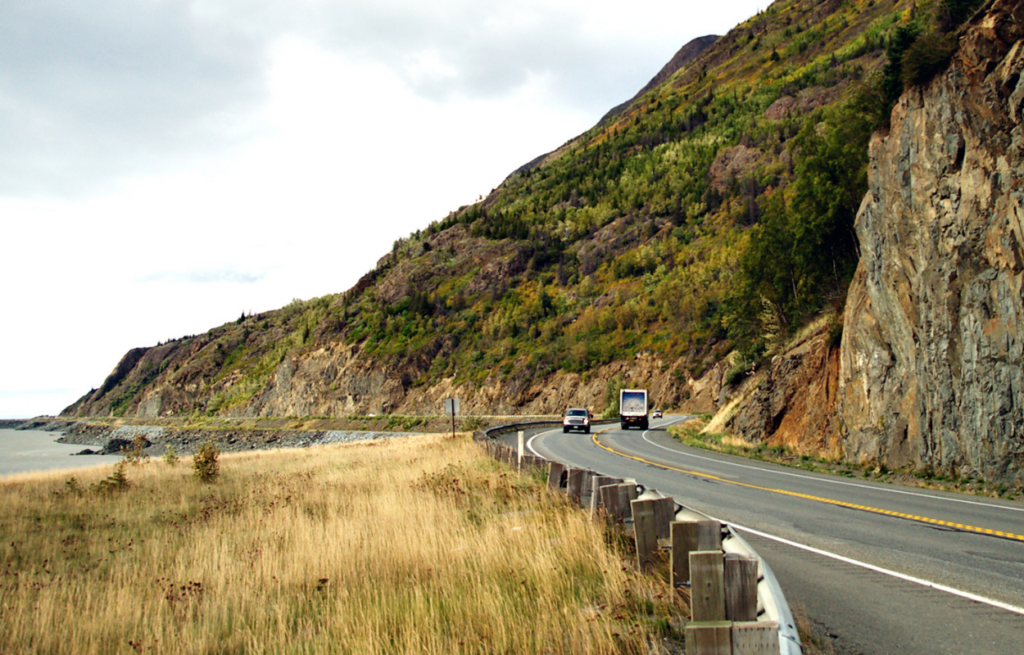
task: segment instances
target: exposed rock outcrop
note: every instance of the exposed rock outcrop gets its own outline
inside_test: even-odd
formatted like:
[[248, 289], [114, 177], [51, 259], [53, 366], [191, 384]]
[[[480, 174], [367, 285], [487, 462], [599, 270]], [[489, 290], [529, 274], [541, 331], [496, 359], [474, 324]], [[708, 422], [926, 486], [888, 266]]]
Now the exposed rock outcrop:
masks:
[[856, 221], [862, 258], [848, 297], [840, 362], [838, 411], [847, 458], [878, 461], [892, 467], [922, 467], [1007, 481], [1024, 479], [1024, 225], [1024, 77], [1024, 5], [1010, 0], [997, 0], [966, 29], [949, 69], [921, 88], [910, 89], [894, 109], [890, 133], [872, 140], [869, 189]]
[[783, 95], [771, 104], [765, 112], [765, 117], [773, 121], [780, 121], [794, 114], [806, 114], [818, 108], [833, 103], [840, 93], [843, 87], [826, 87], [815, 86], [800, 91], [795, 97], [790, 95]]
[[765, 157], [764, 153], [756, 148], [752, 148], [741, 145], [723, 149], [717, 156], [710, 169], [710, 180], [713, 187], [720, 191], [726, 190], [738, 177], [751, 172]]
[[131, 425], [117, 426], [79, 422], [62, 426], [63, 435], [57, 440], [61, 443], [97, 446], [96, 450], [88, 448], [81, 451], [76, 455], [101, 455], [118, 454], [133, 446], [135, 438], [142, 437], [143, 453], [153, 457], [161, 457], [169, 446], [178, 455], [193, 454], [204, 442], [213, 442], [221, 452], [306, 447], [321, 444], [330, 444], [408, 436], [408, 432], [373, 430], [335, 430], [313, 429], [306, 430], [254, 429], [198, 429]]
[[727, 415], [721, 425], [726, 431], [741, 436], [749, 442], [765, 441], [771, 445], [784, 446], [796, 453], [822, 455], [833, 459], [841, 456], [836, 410], [837, 383], [839, 364], [839, 350], [832, 342], [828, 321], [822, 321], [818, 328], [793, 343], [784, 352], [773, 357], [767, 369], [738, 391], [742, 397], [733, 408], [725, 407]]

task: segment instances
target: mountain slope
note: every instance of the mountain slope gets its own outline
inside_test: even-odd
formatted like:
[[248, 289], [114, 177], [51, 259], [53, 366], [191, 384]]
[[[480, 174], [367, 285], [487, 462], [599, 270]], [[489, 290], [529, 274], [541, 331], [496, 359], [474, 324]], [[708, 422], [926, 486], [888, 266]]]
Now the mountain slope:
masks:
[[[251, 414], [429, 411], [444, 394], [458, 393], [472, 412], [521, 407], [555, 412], [565, 402], [603, 408], [605, 380], [616, 375], [652, 386], [660, 403], [712, 410], [714, 395], [699, 379], [733, 349], [743, 315], [730, 305], [743, 253], [773, 191], [791, 188], [800, 164], [799, 136], [822, 121], [821, 111], [884, 60], [883, 35], [902, 15], [906, 4], [788, 1], [779, 2], [729, 32], [619, 115], [576, 138], [532, 168], [513, 175], [481, 203], [465, 207], [397, 244], [354, 289], [230, 324], [146, 351], [132, 371], [68, 408], [67, 414]], [[813, 312], [822, 304], [817, 297], [801, 311]], [[551, 386], [576, 390], [550, 396]]]
[[[782, 0], [729, 32], [588, 131], [511, 176], [489, 196], [398, 242], [356, 286], [344, 293], [303, 302], [148, 349], [132, 350], [104, 385], [64, 411], [70, 415], [337, 415], [353, 413], [436, 413], [444, 397], [459, 396], [467, 413], [557, 412], [569, 404], [605, 409], [623, 383], [646, 386], [657, 404], [710, 413], [727, 404], [744, 378], [789, 362], [785, 344], [802, 325], [823, 315], [819, 336], [806, 343], [818, 367], [791, 367], [827, 396], [799, 411], [775, 392], [795, 376], [783, 371], [760, 396], [761, 411], [739, 409], [734, 425], [751, 439], [768, 439], [783, 431], [824, 425], [830, 439], [806, 446], [838, 456], [863, 455], [840, 435], [835, 409], [841, 310], [859, 258], [853, 218], [868, 187], [868, 139], [902, 91], [904, 52], [919, 52], [935, 15], [911, 2]], [[900, 460], [916, 466], [928, 459]]]
[[599, 124], [603, 124], [622, 113], [644, 95], [660, 86], [679, 70], [693, 61], [718, 39], [718, 35], [709, 35], [692, 40], [682, 47], [672, 58], [640, 91], [627, 101], [613, 108], [603, 116]]

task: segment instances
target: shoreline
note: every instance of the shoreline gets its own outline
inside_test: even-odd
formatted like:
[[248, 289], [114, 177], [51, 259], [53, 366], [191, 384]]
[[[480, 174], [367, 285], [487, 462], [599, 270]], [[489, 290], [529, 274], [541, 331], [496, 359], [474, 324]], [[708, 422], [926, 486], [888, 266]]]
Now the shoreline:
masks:
[[[451, 428], [451, 417], [426, 416], [418, 417], [384, 415], [365, 417], [261, 417], [257, 418], [173, 417], [150, 419], [130, 418], [79, 418], [44, 416], [21, 420], [10, 419], [0, 420], [0, 427], [13, 430], [27, 430], [59, 433], [58, 443], [100, 449], [96, 454], [116, 454], [140, 435], [147, 440], [146, 453], [151, 456], [161, 456], [169, 445], [180, 455], [191, 455], [207, 440], [213, 443], [223, 452], [231, 452], [283, 448], [301, 448], [321, 444], [345, 443], [433, 433], [448, 432]], [[484, 425], [459, 425], [458, 432], [479, 429], [488, 423], [476, 420]]]
[[213, 443], [223, 452], [234, 452], [282, 448], [301, 448], [322, 444], [342, 443], [408, 436], [420, 433], [412, 432], [362, 431], [354, 430], [271, 430], [182, 428], [138, 425], [108, 426], [78, 422], [65, 427], [61, 430], [63, 434], [57, 439], [58, 443], [98, 447], [118, 451], [121, 445], [127, 445], [139, 436], [143, 436], [150, 444], [144, 451], [151, 456], [161, 456], [169, 445], [180, 455], [191, 455], [207, 440]]
[[432, 432], [431, 430], [409, 431], [342, 429], [328, 429], [221, 427], [214, 428], [178, 427], [169, 425], [135, 424], [124, 425], [46, 417], [23, 420], [0, 419], [0, 429], [53, 433], [57, 444], [83, 446], [83, 451], [95, 449], [91, 452], [71, 453], [77, 457], [88, 457], [92, 455], [116, 455], [139, 436], [144, 437], [148, 444], [144, 450], [151, 457], [161, 457], [170, 445], [178, 455], [192, 455], [203, 443], [212, 442], [222, 452], [236, 452], [284, 448], [303, 448], [315, 445], [354, 442], [410, 436]]

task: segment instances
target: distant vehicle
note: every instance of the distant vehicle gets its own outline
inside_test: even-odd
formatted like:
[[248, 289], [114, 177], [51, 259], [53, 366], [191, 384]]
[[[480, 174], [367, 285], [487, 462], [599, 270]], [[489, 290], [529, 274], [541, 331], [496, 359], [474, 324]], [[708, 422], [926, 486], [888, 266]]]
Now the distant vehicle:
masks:
[[663, 415], [662, 410], [658, 409], [654, 409], [652, 413], [652, 418], [654, 419], [658, 419], [663, 418]]
[[568, 408], [563, 417], [563, 433], [567, 433], [571, 430], [581, 430], [585, 433], [590, 433], [590, 413], [587, 409], [579, 408]]
[[637, 426], [644, 430], [648, 429], [648, 418], [647, 409], [648, 398], [646, 389], [621, 389], [620, 394], [620, 424], [622, 429]]

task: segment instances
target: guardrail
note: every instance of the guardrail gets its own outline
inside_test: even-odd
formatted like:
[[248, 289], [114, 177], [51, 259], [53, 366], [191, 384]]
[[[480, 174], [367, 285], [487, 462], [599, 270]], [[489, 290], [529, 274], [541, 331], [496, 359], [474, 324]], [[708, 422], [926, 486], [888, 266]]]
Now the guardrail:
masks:
[[528, 454], [493, 440], [495, 436], [524, 429], [560, 425], [557, 421], [532, 421], [489, 428], [482, 433], [484, 447], [490, 455], [521, 471], [546, 471], [548, 488], [565, 492], [571, 499], [590, 510], [592, 519], [616, 522], [633, 532], [637, 553], [637, 565], [640, 570], [651, 567], [660, 548], [671, 552], [671, 579], [674, 588], [689, 587], [691, 600], [691, 620], [686, 627], [687, 654], [801, 655], [802, 650], [794, 619], [780, 587], [770, 567], [732, 527], [676, 501], [631, 479], [622, 479], [587, 470], [567, 468], [564, 464]]
[[[559, 420], [550, 420], [522, 421], [522, 422], [491, 427], [483, 430], [482, 433], [484, 439], [492, 439], [501, 434], [505, 434], [531, 428], [554, 426], [561, 426], [562, 423], [559, 417]], [[619, 422], [617, 418], [608, 419], [602, 418], [591, 419], [591, 425], [602, 425], [615, 423]]]

